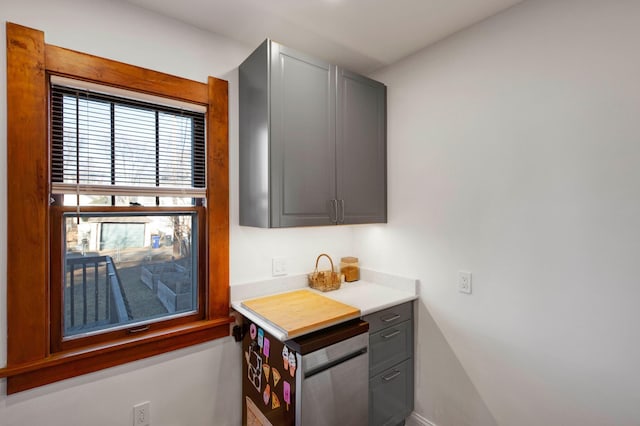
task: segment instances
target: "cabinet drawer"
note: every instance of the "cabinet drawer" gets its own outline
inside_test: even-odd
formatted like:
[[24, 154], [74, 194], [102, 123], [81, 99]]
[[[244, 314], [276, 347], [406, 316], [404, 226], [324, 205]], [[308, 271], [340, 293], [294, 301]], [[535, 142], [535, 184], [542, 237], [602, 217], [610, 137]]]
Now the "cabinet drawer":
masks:
[[373, 377], [394, 365], [411, 357], [413, 345], [413, 329], [411, 321], [407, 321], [384, 329], [378, 332], [370, 335], [370, 356], [369, 360], [370, 376]]
[[400, 424], [411, 412], [413, 408], [413, 377], [412, 358], [393, 367], [370, 379], [369, 426], [394, 426]]
[[412, 302], [408, 302], [368, 315], [366, 315], [363, 319], [369, 323], [369, 329], [370, 333], [375, 333], [385, 328], [408, 320], [412, 318]]

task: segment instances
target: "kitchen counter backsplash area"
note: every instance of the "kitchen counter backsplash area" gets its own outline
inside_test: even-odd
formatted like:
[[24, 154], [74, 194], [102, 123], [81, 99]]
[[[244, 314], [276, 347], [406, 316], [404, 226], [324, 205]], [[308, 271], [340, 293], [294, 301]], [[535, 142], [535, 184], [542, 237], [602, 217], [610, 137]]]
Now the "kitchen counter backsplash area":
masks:
[[230, 285], [230, 301], [234, 302], [264, 296], [308, 287], [308, 281], [307, 274], [299, 274], [297, 275], [290, 275], [278, 277], [257, 281], [239, 284], [234, 284]]
[[[308, 274], [304, 274], [290, 275], [252, 282], [237, 284], [230, 285], [230, 299], [232, 302], [237, 301], [300, 289], [308, 287]], [[360, 271], [360, 280], [351, 283], [343, 282], [339, 290], [322, 293], [326, 296], [331, 297], [333, 293], [357, 287], [362, 289], [363, 293], [367, 291], [365, 287], [368, 284], [386, 287], [413, 295], [418, 295], [418, 280], [377, 271], [361, 268]], [[366, 296], [362, 293], [360, 296]]]

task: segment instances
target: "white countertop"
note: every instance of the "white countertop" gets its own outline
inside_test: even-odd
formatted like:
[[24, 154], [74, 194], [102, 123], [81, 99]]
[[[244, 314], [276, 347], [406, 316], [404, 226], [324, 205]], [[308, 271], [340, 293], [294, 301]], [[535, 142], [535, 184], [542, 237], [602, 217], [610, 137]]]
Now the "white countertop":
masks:
[[350, 283], [343, 283], [340, 289], [334, 291], [324, 292], [313, 290], [329, 298], [358, 308], [361, 312], [361, 316], [367, 315], [390, 307], [416, 299], [417, 297], [416, 293], [408, 291], [405, 289], [398, 289], [366, 281], [361, 280]]
[[[343, 283], [340, 289], [326, 292], [311, 290], [332, 299], [358, 308], [363, 316], [400, 304], [417, 299], [418, 289], [418, 284], [417, 280], [392, 275], [369, 270], [361, 269], [361, 280], [349, 283]], [[302, 288], [308, 288], [305, 275], [300, 275], [265, 281], [231, 286], [231, 306], [238, 312], [249, 319], [261, 325], [264, 329], [275, 337], [283, 341], [297, 336], [289, 336], [285, 331], [244, 307], [241, 301], [263, 296], [291, 291]]]

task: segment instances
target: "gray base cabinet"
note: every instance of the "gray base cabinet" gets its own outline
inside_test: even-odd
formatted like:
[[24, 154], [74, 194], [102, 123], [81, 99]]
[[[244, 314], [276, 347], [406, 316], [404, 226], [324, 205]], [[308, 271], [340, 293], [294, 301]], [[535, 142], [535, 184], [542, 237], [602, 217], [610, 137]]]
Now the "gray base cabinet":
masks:
[[288, 48], [267, 39], [239, 67], [240, 124], [239, 149], [240, 225], [263, 227], [284, 227], [386, 222], [386, 88], [383, 84]]
[[370, 375], [369, 384], [369, 425], [374, 426], [394, 426], [402, 424], [413, 410], [414, 393], [413, 354], [413, 303], [409, 302], [363, 317], [370, 324], [369, 371]]

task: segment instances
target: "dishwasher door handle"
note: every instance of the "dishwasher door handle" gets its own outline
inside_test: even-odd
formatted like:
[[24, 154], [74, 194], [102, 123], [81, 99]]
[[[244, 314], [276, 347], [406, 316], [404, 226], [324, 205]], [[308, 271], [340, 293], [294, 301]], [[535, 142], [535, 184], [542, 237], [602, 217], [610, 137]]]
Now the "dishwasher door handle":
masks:
[[367, 353], [368, 350], [366, 346], [356, 351], [335, 359], [304, 372], [304, 380], [329, 369], [337, 365], [348, 361], [352, 359]]

